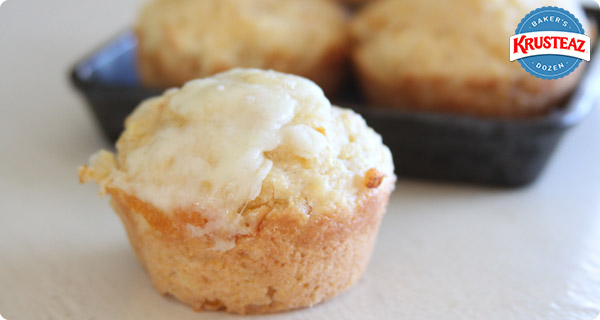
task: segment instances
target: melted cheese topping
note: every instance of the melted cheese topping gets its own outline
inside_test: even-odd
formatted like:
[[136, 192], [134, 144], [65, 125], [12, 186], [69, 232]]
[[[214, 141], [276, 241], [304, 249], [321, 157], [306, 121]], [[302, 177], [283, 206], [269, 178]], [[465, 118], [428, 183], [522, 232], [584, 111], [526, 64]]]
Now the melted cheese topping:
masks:
[[[322, 92], [316, 85], [300, 77], [286, 76], [273, 72], [243, 71], [237, 70], [211, 78], [192, 81], [179, 90], [173, 89], [166, 94], [162, 114], [175, 114], [175, 121], [162, 123], [145, 142], [122, 156], [120, 163], [133, 179], [115, 179], [115, 185], [124, 189], [130, 189], [139, 197], [164, 210], [194, 206], [197, 211], [212, 212], [220, 216], [238, 212], [246, 202], [258, 196], [262, 183], [274, 164], [264, 157], [264, 153], [274, 149], [282, 143], [289, 145], [302, 157], [315, 157], [324, 145], [324, 137], [313, 129], [304, 125], [287, 126], [297, 114], [301, 101], [316, 98], [313, 102], [325, 109], [331, 108]], [[128, 121], [128, 129], [134, 129], [138, 120], [144, 121], [155, 108], [152, 102], [136, 111]], [[133, 132], [125, 132], [125, 139]]]

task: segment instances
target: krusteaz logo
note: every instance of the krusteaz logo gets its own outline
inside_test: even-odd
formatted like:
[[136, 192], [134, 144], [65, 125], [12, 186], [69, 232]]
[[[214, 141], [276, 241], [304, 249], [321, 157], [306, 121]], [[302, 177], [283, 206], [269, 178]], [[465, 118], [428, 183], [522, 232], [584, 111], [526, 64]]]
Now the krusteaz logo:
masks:
[[590, 37], [585, 35], [583, 27], [577, 18], [567, 10], [557, 7], [541, 7], [527, 14], [521, 21], [516, 30], [515, 35], [510, 38], [510, 61], [518, 60], [522, 67], [532, 75], [542, 79], [556, 79], [564, 77], [574, 71], [579, 65], [582, 60], [590, 61], [591, 43]]

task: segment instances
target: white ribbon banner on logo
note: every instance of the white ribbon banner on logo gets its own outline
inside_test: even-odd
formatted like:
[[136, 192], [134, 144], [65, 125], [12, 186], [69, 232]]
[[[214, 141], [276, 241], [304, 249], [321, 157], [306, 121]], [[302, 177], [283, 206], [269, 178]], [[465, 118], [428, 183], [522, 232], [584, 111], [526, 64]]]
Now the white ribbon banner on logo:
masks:
[[[589, 36], [575, 33], [554, 31], [541, 31], [518, 34], [510, 37], [510, 61], [532, 56], [545, 55], [561, 55], [568, 56], [588, 61], [590, 60], [591, 50], [591, 41]], [[536, 49], [536, 43], [539, 48]]]

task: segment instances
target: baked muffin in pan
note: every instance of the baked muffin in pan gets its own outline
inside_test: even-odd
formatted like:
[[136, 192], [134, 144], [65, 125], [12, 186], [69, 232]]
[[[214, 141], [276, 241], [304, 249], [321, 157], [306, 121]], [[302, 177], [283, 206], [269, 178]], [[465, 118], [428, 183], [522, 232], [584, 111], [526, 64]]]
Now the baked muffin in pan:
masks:
[[490, 117], [513, 118], [530, 117], [545, 113], [572, 91], [584, 69], [583, 65], [571, 74], [557, 80], [541, 80], [527, 73], [518, 62], [508, 62], [509, 40], [522, 18], [532, 10], [545, 5], [563, 7], [576, 15], [586, 31], [591, 27], [578, 1], [562, 0], [541, 1], [465, 0], [442, 2], [431, 0], [416, 1], [400, 0], [383, 0], [371, 3], [362, 9], [354, 20], [352, 28], [354, 43], [353, 62], [363, 90], [371, 104], [384, 107], [455, 113]]
[[337, 3], [319, 0], [155, 0], [142, 9], [135, 28], [139, 41], [139, 68], [142, 81], [146, 86], [164, 88], [181, 85], [190, 80], [211, 75], [237, 67], [270, 69], [302, 76], [313, 80], [329, 94], [335, 93], [344, 79], [347, 66], [349, 50], [348, 15], [345, 9]]

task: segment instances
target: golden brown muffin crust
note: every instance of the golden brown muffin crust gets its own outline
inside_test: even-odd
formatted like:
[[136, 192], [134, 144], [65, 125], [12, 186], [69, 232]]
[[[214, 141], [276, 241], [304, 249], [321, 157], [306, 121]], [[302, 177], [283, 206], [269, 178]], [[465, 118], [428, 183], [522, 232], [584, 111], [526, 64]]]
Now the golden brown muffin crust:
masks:
[[347, 289], [363, 274], [369, 259], [377, 231], [393, 186], [393, 179], [375, 189], [369, 189], [365, 186], [364, 195], [349, 219], [347, 214], [316, 214], [306, 217], [293, 206], [277, 204], [265, 207], [265, 214], [254, 234], [238, 236], [234, 249], [224, 252], [209, 249], [215, 244], [208, 236], [192, 237], [185, 231], [191, 215], [181, 214], [181, 220], [173, 219], [157, 210], [150, 208], [134, 197], [117, 190], [108, 190], [113, 197], [112, 205], [121, 217], [136, 253], [150, 275], [157, 290], [166, 295], [172, 295], [199, 310], [221, 310], [243, 314], [274, 312], [310, 306], [332, 297]]

